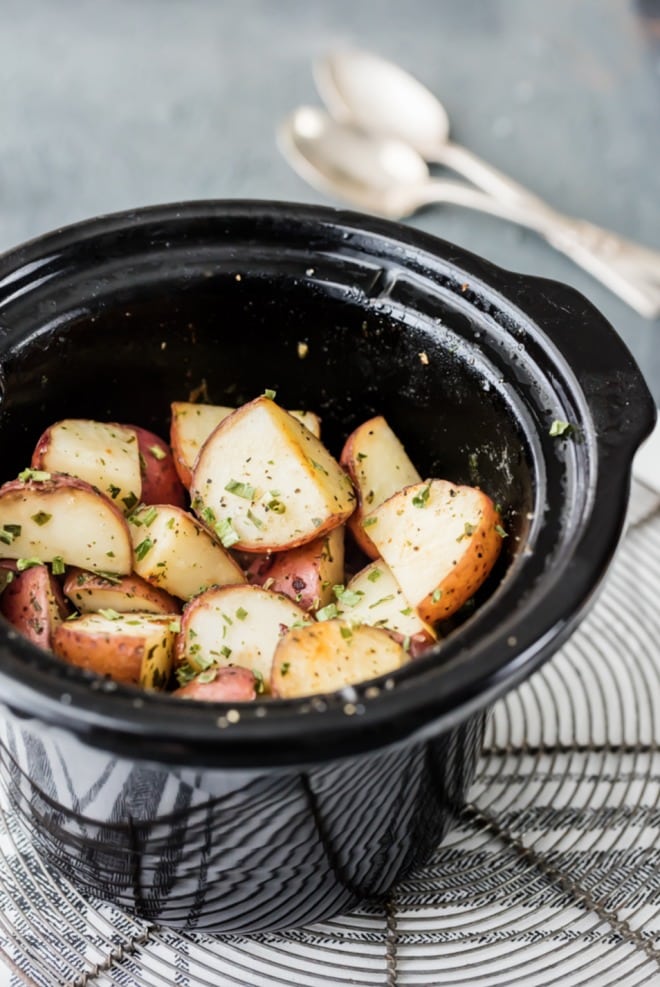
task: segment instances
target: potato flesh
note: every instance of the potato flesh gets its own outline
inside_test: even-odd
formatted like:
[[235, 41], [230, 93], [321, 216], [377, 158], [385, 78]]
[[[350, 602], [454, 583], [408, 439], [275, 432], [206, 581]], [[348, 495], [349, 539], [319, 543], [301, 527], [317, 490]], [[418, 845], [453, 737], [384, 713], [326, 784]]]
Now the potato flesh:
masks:
[[[187, 402], [173, 402], [171, 406], [172, 415], [171, 434], [171, 444], [174, 451], [178, 471], [185, 485], [189, 487], [194, 465], [200, 450], [217, 425], [237, 409], [231, 407], [212, 405], [204, 405]], [[295, 417], [315, 435], [320, 437], [320, 418], [312, 412], [293, 411], [289, 413]]]
[[[421, 619], [415, 609], [405, 597], [391, 570], [382, 559], [378, 559], [367, 566], [355, 575], [346, 586], [348, 602], [342, 602], [341, 594], [338, 603], [339, 614], [347, 620], [385, 628], [395, 632], [408, 639], [424, 633], [430, 645], [437, 638], [433, 628]], [[360, 598], [353, 603], [356, 594]]]
[[34, 468], [76, 476], [90, 484], [114, 501], [122, 512], [127, 513], [140, 501], [142, 486], [140, 463], [137, 436], [133, 430], [119, 425], [80, 419], [66, 419], [53, 424], [42, 436], [33, 455], [32, 464]]
[[233, 586], [208, 591], [195, 599], [184, 612], [177, 649], [177, 661], [188, 663], [193, 670], [201, 671], [211, 666], [240, 666], [248, 669], [268, 683], [274, 651], [280, 636], [293, 625], [309, 623], [308, 614], [286, 597], [255, 586]]
[[364, 625], [355, 628], [350, 622], [334, 619], [290, 630], [278, 643], [272, 662], [271, 689], [273, 695], [282, 698], [292, 698], [338, 690], [347, 685], [356, 684], [393, 672], [409, 661], [408, 653], [384, 631]]
[[135, 571], [139, 576], [168, 593], [183, 600], [191, 598], [210, 586], [245, 582], [245, 577], [241, 569], [224, 548], [214, 540], [198, 521], [182, 509], [165, 505], [154, 505], [134, 513], [128, 523], [135, 548]]
[[146, 689], [163, 689], [169, 680], [173, 662], [175, 642], [179, 619], [178, 615], [164, 616], [129, 614], [110, 617], [98, 614], [88, 614], [61, 624], [54, 633], [53, 648], [58, 656], [69, 663], [126, 684], [138, 685]]
[[355, 497], [350, 479], [321, 443], [301, 423], [264, 396], [244, 406], [219, 425], [206, 442], [198, 458], [191, 487], [192, 508], [207, 524], [228, 523], [238, 539], [234, 548], [248, 551], [283, 550], [310, 541], [343, 523], [355, 507]]
[[58, 557], [66, 564], [94, 571], [108, 571], [122, 575], [131, 573], [133, 560], [131, 539], [125, 519], [113, 505], [86, 485], [78, 485], [78, 481], [59, 477], [45, 482], [11, 483], [0, 489], [0, 528], [18, 526], [21, 532], [8, 544], [2, 544], [2, 555], [8, 558], [37, 558], [43, 562], [51, 562]]
[[96, 574], [74, 569], [68, 573], [64, 583], [64, 592], [79, 612], [90, 613], [110, 609], [122, 613], [132, 613], [137, 612], [159, 614], [170, 614], [180, 610], [180, 603], [168, 594], [135, 575], [126, 576], [119, 579], [110, 581]]
[[447, 481], [434, 479], [404, 488], [369, 515], [376, 521], [369, 528], [370, 537], [387, 563], [406, 597], [424, 620], [434, 623], [453, 614], [473, 595], [486, 578], [500, 551], [501, 537], [497, 530], [500, 519], [490, 498], [478, 489], [456, 485]]

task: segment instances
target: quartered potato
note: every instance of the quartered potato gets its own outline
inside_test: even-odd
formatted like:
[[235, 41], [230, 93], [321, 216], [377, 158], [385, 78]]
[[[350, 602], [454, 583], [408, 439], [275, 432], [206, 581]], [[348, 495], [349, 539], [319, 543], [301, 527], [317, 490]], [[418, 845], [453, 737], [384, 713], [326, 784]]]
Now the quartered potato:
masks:
[[255, 586], [244, 585], [211, 589], [197, 597], [184, 609], [176, 653], [177, 665], [184, 665], [194, 673], [216, 666], [239, 666], [249, 669], [264, 683], [269, 683], [273, 655], [278, 639], [292, 626], [302, 626], [309, 621], [308, 615], [287, 597]]
[[83, 419], [66, 419], [55, 423], [45, 430], [38, 442], [32, 456], [31, 467], [36, 470], [64, 473], [85, 481], [107, 496], [126, 514], [141, 501], [142, 484], [137, 436], [133, 429], [116, 424]]
[[174, 646], [180, 619], [178, 615], [160, 616], [149, 614], [121, 614], [105, 611], [65, 621], [57, 627], [53, 636], [53, 649], [56, 655], [68, 663], [125, 684], [138, 685], [146, 689], [162, 690], [168, 683], [173, 664]]
[[355, 575], [344, 588], [337, 592], [337, 606], [339, 615], [348, 620], [386, 629], [398, 635], [402, 641], [408, 639], [416, 652], [433, 644], [438, 637], [432, 626], [421, 619], [418, 613], [405, 597], [391, 570], [381, 558], [367, 566]]
[[385, 631], [365, 625], [355, 626], [349, 621], [333, 619], [290, 630], [279, 641], [272, 661], [271, 690], [273, 695], [282, 698], [294, 698], [322, 692], [330, 692], [392, 672], [406, 664], [410, 659], [404, 648]]
[[[218, 424], [234, 412], [236, 408], [223, 406], [199, 404], [188, 402], [172, 402], [171, 407], [171, 423], [170, 440], [177, 472], [184, 486], [189, 490], [194, 465], [201, 448]], [[320, 418], [312, 412], [298, 411], [291, 411], [290, 414], [298, 419], [316, 436], [320, 437]]]
[[357, 509], [348, 522], [351, 531], [361, 549], [369, 558], [376, 559], [380, 554], [369, 537], [369, 526], [363, 524], [366, 517], [384, 501], [404, 487], [418, 482], [422, 479], [407, 454], [402, 444], [392, 430], [383, 416], [377, 416], [363, 423], [351, 433], [345, 444], [339, 460], [350, 476], [357, 494]]
[[456, 485], [444, 480], [431, 479], [404, 488], [379, 506], [367, 518], [374, 521], [369, 528], [370, 538], [389, 567], [407, 599], [423, 620], [432, 623], [448, 618], [470, 598], [486, 579], [498, 557], [502, 543], [501, 519], [491, 499], [477, 488]]
[[243, 406], [219, 424], [203, 446], [195, 465], [190, 492], [193, 510], [226, 546], [250, 552], [283, 551], [311, 541], [339, 526], [351, 515], [355, 505], [355, 496], [350, 479], [320, 441], [303, 425], [268, 397], [262, 396]]
[[8, 558], [33, 560], [74, 566], [93, 571], [108, 571], [121, 575], [131, 573], [133, 566], [132, 541], [125, 517], [110, 499], [99, 494], [89, 483], [74, 477], [27, 469], [18, 480], [11, 481], [0, 487], [0, 538], [3, 555]]
[[136, 573], [148, 582], [170, 594], [183, 600], [189, 599], [210, 586], [240, 583], [246, 581], [242, 570], [229, 554], [196, 519], [182, 509], [167, 505], [152, 505], [134, 512], [128, 520], [134, 547]]

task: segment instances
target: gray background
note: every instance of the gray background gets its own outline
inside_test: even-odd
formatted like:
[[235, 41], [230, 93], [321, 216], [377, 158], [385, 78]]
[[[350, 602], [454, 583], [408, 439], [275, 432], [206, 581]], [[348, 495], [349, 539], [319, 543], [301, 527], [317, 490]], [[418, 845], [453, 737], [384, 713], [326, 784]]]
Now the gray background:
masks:
[[[333, 46], [354, 44], [397, 60], [443, 97], [452, 121], [453, 136], [566, 211], [581, 215], [660, 250], [660, 4], [652, 0], [332, 0], [94, 0], [0, 0], [0, 251], [55, 227], [97, 214], [152, 203], [193, 198], [239, 196], [330, 202], [305, 184], [281, 158], [274, 140], [275, 123], [299, 103], [316, 101], [310, 60]], [[412, 223], [473, 249], [503, 266], [564, 280], [582, 290], [616, 325], [640, 361], [660, 403], [660, 321], [645, 321], [550, 247], [502, 221], [445, 207], [420, 213]]]

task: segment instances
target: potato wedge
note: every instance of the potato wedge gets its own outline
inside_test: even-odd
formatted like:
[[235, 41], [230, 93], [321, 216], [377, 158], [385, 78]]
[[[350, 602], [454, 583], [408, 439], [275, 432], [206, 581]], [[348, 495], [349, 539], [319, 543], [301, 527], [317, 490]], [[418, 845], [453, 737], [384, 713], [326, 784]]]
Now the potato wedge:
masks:
[[306, 611], [314, 611], [333, 601], [333, 587], [344, 579], [344, 525], [331, 531], [328, 535], [293, 549], [273, 555], [261, 565], [257, 565], [249, 581], [256, 585], [266, 586], [274, 592], [286, 595]]
[[69, 614], [67, 604], [58, 581], [45, 565], [36, 565], [16, 574], [5, 590], [0, 598], [0, 612], [18, 631], [35, 644], [47, 650], [51, 648], [54, 631]]
[[416, 653], [435, 642], [437, 636], [432, 626], [422, 620], [415, 609], [407, 600], [388, 566], [382, 559], [378, 559], [357, 573], [347, 584], [344, 592], [337, 592], [338, 615], [349, 621], [384, 628], [399, 635], [400, 639], [414, 641]]
[[349, 527], [358, 545], [369, 558], [376, 559], [380, 554], [368, 535], [368, 527], [364, 528], [362, 522], [367, 515], [392, 495], [404, 487], [421, 481], [421, 477], [407, 455], [403, 446], [383, 416], [377, 416], [363, 423], [351, 433], [344, 445], [339, 461], [351, 477], [357, 496], [357, 506], [355, 512], [348, 521]]
[[109, 578], [105, 576], [72, 567], [67, 574], [63, 586], [64, 595], [73, 603], [77, 610], [83, 613], [96, 612], [109, 609], [122, 613], [139, 612], [157, 614], [170, 614], [179, 612], [181, 607], [179, 600], [134, 574], [126, 576]]
[[124, 513], [128, 513], [141, 499], [142, 485], [137, 437], [134, 430], [117, 424], [81, 419], [65, 419], [55, 423], [45, 430], [38, 442], [32, 456], [31, 467], [36, 470], [64, 473], [85, 481], [110, 498]]
[[338, 690], [347, 685], [360, 683], [394, 671], [409, 662], [409, 656], [403, 647], [385, 631], [365, 625], [355, 627], [348, 621], [333, 619], [290, 630], [279, 640], [272, 663], [271, 690], [274, 697], [293, 698]]
[[197, 675], [190, 681], [171, 692], [174, 697], [210, 702], [242, 702], [255, 700], [257, 693], [257, 680], [254, 674], [246, 668], [236, 667], [223, 667], [210, 669]]
[[451, 616], [474, 594], [488, 576], [500, 552], [503, 534], [500, 517], [491, 499], [477, 488], [456, 485], [444, 480], [432, 479], [405, 488], [394, 495], [369, 514], [368, 519], [374, 522], [369, 528], [371, 539], [388, 565], [410, 604], [415, 607], [422, 620], [432, 624]]
[[219, 424], [203, 446], [194, 469], [191, 490], [192, 507], [208, 527], [215, 531], [226, 546], [234, 545], [236, 549], [257, 552], [286, 550], [316, 539], [342, 524], [355, 508], [355, 496], [350, 479], [317, 438], [304, 426], [265, 395], [239, 409]]
[[[100, 494], [83, 480], [62, 474], [36, 473], [41, 479], [28, 478], [11, 481], [0, 487], [0, 538], [3, 556], [16, 559], [35, 558], [42, 562], [52, 562], [57, 559], [66, 564], [94, 571], [107, 571], [121, 575], [131, 573], [133, 566], [132, 542], [125, 517], [110, 499]], [[25, 475], [32, 476], [34, 471], [26, 470]]]
[[[220, 422], [234, 412], [235, 408], [223, 406], [198, 404], [187, 402], [172, 402], [171, 407], [171, 419], [170, 440], [176, 468], [181, 481], [186, 489], [190, 487], [193, 467], [200, 450], [204, 443]], [[320, 437], [320, 418], [312, 412], [290, 411], [292, 415], [300, 420], [316, 437]]]
[[135, 572], [149, 583], [182, 600], [187, 600], [210, 586], [244, 583], [245, 577], [240, 567], [220, 544], [210, 536], [206, 529], [186, 511], [170, 505], [151, 505], [133, 513], [129, 520], [135, 555]]
[[175, 642], [180, 619], [178, 615], [165, 616], [135, 613], [122, 615], [87, 614], [60, 624], [53, 635], [53, 652], [68, 663], [125, 684], [138, 685], [146, 689], [161, 690], [168, 684], [172, 668]]
[[239, 666], [249, 669], [266, 685], [269, 681], [273, 655], [280, 636], [293, 625], [302, 626], [309, 622], [309, 616], [287, 597], [253, 586], [244, 585], [211, 589], [196, 597], [184, 610], [176, 651], [176, 665], [185, 664], [194, 673], [216, 666]]
[[179, 478], [171, 449], [166, 442], [154, 433], [139, 426], [126, 426], [134, 431], [137, 437], [141, 475], [142, 489], [140, 500], [145, 504], [167, 504], [185, 508], [187, 501], [186, 491]]

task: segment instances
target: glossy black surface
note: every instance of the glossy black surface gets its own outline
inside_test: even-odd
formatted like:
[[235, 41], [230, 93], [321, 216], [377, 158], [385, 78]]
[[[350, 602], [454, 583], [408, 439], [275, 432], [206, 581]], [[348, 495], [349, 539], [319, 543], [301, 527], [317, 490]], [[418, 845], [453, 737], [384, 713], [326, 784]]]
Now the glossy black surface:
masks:
[[[621, 534], [633, 452], [653, 423], [653, 405], [638, 369], [615, 332], [584, 298], [560, 284], [509, 274], [445, 242], [394, 225], [344, 212], [270, 203], [218, 202], [173, 206], [105, 218], [53, 234], [0, 258], [1, 455], [8, 477], [23, 467], [41, 430], [55, 418], [70, 416], [132, 421], [166, 433], [169, 405], [203, 383], [212, 403], [237, 403], [273, 387], [284, 406], [312, 408], [322, 414], [324, 440], [337, 454], [348, 431], [370, 414], [384, 414], [423, 473], [482, 485], [502, 506], [508, 533], [502, 558], [471, 615], [431, 652], [387, 680], [312, 700], [250, 703], [228, 722], [221, 706], [185, 704], [106, 683], [56, 661], [0, 626], [0, 701], [6, 706], [2, 777], [35, 829], [35, 839], [78, 882], [165, 921], [221, 931], [284, 927], [331, 914], [362, 897], [381, 893], [427, 854], [443, 832], [471, 777], [482, 713], [495, 696], [525, 677], [556, 649], [585, 611]], [[549, 435], [555, 418], [572, 423], [570, 439]], [[73, 778], [65, 768], [74, 762], [85, 766]], [[297, 355], [300, 340], [309, 344], [305, 360]]]

